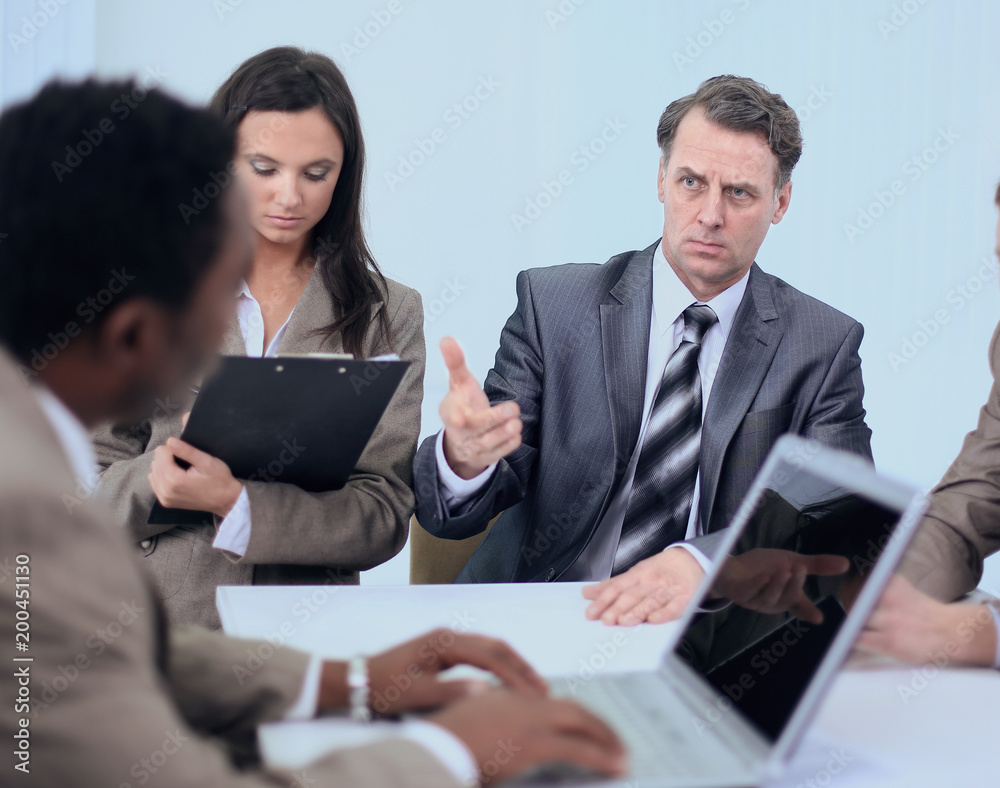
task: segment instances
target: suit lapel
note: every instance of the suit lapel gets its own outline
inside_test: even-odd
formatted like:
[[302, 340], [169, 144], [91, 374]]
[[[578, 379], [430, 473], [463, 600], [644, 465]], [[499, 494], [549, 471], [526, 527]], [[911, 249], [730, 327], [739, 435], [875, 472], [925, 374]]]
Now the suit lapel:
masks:
[[[45, 468], [45, 484], [37, 493], [41, 502], [46, 487], [55, 492], [61, 492], [63, 501], [78, 501], [79, 489], [72, 466], [60, 437], [38, 402], [34, 393], [18, 370], [18, 363], [0, 347], [0, 433], [15, 450], [9, 454], [21, 468], [30, 467]], [[146, 601], [151, 607], [155, 657], [157, 665], [165, 676], [168, 659], [167, 622], [162, 604], [146, 574], [136, 562], [136, 568], [146, 594]], [[112, 527], [109, 513], [96, 497], [83, 503], [100, 518], [107, 518], [108, 529], [115, 539], [123, 539], [122, 529]], [[0, 460], [0, 473], [8, 475]], [[69, 506], [70, 513], [76, 506]]]
[[[324, 343], [324, 337], [311, 335], [315, 328], [332, 322], [331, 303], [317, 265], [314, 269], [301, 296], [295, 306], [284, 334], [276, 352], [318, 352]], [[224, 338], [220, 352], [221, 356], [247, 356], [247, 351], [238, 317], [234, 314]], [[323, 350], [327, 352], [340, 352], [339, 335], [335, 343], [337, 347]], [[202, 381], [198, 381], [195, 386], [200, 387]]]
[[[342, 335], [338, 332], [332, 336], [325, 333], [317, 333], [317, 329], [321, 329], [335, 320], [332, 298], [324, 283], [320, 264], [317, 263], [308, 282], [293, 311], [283, 336], [277, 348], [277, 353], [301, 353], [310, 352], [343, 353]], [[378, 303], [373, 311], [372, 320], [376, 318], [380, 309], [384, 308], [384, 301]]]
[[[32, 371], [8, 354], [5, 348], [0, 347], [0, 402], [4, 406], [0, 410], [0, 435], [3, 435], [4, 445], [18, 448], [0, 459], [0, 471], [6, 475], [5, 462], [46, 468], [48, 481], [72, 496], [76, 495], [77, 480], [58, 434], [41, 407], [29, 382], [33, 380]], [[19, 446], [30, 447], [30, 455]]]
[[712, 506], [718, 487], [722, 463], [731, 440], [747, 413], [768, 371], [783, 333], [778, 313], [775, 309], [770, 281], [757, 265], [753, 263], [744, 297], [738, 310], [721, 359], [717, 375], [712, 388], [704, 420], [700, 460], [701, 485], [700, 496], [701, 525], [707, 530], [711, 522]]
[[652, 300], [652, 258], [656, 243], [645, 250], [634, 254], [600, 310], [605, 380], [612, 419], [615, 459], [615, 482], [619, 479], [635, 449], [641, 422], [647, 371]]
[[317, 263], [306, 285], [293, 310], [283, 336], [276, 349], [278, 353], [331, 352], [342, 352], [342, 347], [339, 335], [330, 339], [324, 334], [317, 334], [316, 329], [323, 327], [334, 321], [331, 298], [323, 282], [320, 263]]
[[[326, 352], [331, 353], [344, 352], [340, 333], [330, 336], [316, 331], [334, 321], [332, 301], [324, 283], [319, 265], [316, 265], [292, 313], [284, 334], [277, 348], [278, 353]], [[224, 339], [221, 354], [243, 356], [247, 353], [238, 318], [234, 315]], [[372, 316], [373, 321], [384, 306], [384, 302], [378, 302]]]
[[229, 328], [224, 338], [222, 347], [220, 351], [220, 355], [230, 355], [243, 356], [247, 355], [246, 347], [239, 324], [238, 318], [234, 315], [231, 320]]

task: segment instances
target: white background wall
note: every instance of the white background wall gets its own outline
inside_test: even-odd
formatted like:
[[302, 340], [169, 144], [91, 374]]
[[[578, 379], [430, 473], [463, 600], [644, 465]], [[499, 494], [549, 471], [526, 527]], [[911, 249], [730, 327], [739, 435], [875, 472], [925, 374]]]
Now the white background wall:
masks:
[[[446, 333], [461, 339], [476, 375], [484, 376], [492, 362], [500, 329], [514, 306], [514, 276], [520, 269], [572, 261], [603, 261], [617, 252], [645, 247], [659, 235], [663, 215], [655, 193], [657, 119], [665, 105], [719, 72], [753, 76], [781, 94], [799, 111], [807, 147], [793, 178], [793, 201], [785, 220], [771, 231], [757, 258], [762, 267], [861, 320], [867, 328], [862, 354], [875, 456], [881, 468], [930, 486], [949, 465], [989, 391], [986, 346], [1000, 313], [992, 198], [1000, 173], [1000, 3], [902, 0], [808, 3], [779, 0], [713, 0], [699, 3], [593, 0], [473, 2], [466, 0], [361, 0], [354, 2], [235, 0], [64, 0], [64, 4], [17, 0], [3, 3], [2, 102], [26, 95], [51, 73], [162, 74], [166, 88], [201, 103], [241, 60], [267, 47], [290, 43], [332, 55], [345, 71], [360, 107], [369, 150], [368, 197], [370, 239], [386, 274], [420, 290], [425, 302], [428, 358], [423, 434], [433, 433], [447, 378], [435, 346]], [[514, 220], [565, 169], [573, 179], [526, 224]], [[366, 583], [406, 583], [407, 552], [364, 577]], [[14, 41], [33, 12], [52, 17], [29, 41]], [[983, 585], [1000, 592], [1000, 563], [992, 564]], [[438, 143], [421, 161], [420, 149], [438, 128]], [[620, 129], [612, 143], [597, 142], [610, 127]], [[418, 165], [400, 170], [400, 156]]]

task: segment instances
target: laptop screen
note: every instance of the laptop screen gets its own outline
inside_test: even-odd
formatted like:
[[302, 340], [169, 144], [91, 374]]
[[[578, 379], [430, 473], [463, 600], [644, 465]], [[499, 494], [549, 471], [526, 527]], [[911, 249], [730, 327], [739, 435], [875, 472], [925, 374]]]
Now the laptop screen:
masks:
[[[829, 463], [785, 456], [768, 462], [771, 472], [759, 480], [753, 502], [743, 509], [746, 525], [725, 560], [705, 600], [689, 622], [673, 653], [719, 691], [717, 709], [705, 709], [704, 720], [695, 720], [695, 725], [712, 726], [719, 716], [734, 707], [768, 740], [774, 742], [782, 733], [811, 682], [907, 506], [910, 495], [896, 487], [880, 490], [881, 481], [872, 470], [854, 463], [847, 474], [832, 472]], [[801, 588], [803, 596], [794, 600], [797, 617], [788, 612], [788, 588]], [[819, 611], [822, 624], [803, 620]], [[844, 481], [854, 475], [862, 482], [856, 485]]]

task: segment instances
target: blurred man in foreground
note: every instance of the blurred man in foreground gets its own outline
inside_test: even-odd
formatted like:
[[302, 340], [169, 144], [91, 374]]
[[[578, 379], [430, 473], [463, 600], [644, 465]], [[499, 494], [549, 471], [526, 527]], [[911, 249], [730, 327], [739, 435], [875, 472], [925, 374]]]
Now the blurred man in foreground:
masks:
[[[251, 664], [247, 657], [262, 645], [195, 629], [166, 631], [154, 596], [122, 534], [97, 507], [81, 500], [95, 469], [86, 429], [111, 418], [138, 418], [211, 358], [232, 316], [237, 285], [250, 259], [245, 206], [238, 191], [216, 187], [233, 154], [232, 132], [206, 111], [188, 108], [158, 91], [145, 92], [127, 121], [113, 121], [109, 107], [123, 94], [139, 95], [134, 83], [90, 83], [46, 86], [32, 101], [8, 109], [0, 119], [0, 403], [0, 554], [6, 572], [0, 580], [0, 626], [9, 667], [2, 689], [3, 774], [24, 773], [32, 786], [222, 786], [251, 785], [452, 786], [473, 784], [484, 774], [503, 779], [549, 759], [573, 762], [610, 774], [624, 769], [622, 746], [606, 726], [574, 704], [547, 699], [543, 681], [506, 645], [486, 638], [432, 633], [365, 661], [325, 662], [285, 647]], [[297, 776], [269, 771], [255, 763], [254, 728], [262, 721], [311, 717], [319, 711], [347, 708], [363, 719], [371, 706], [386, 714], [448, 705], [426, 720], [403, 724], [397, 739], [328, 755]], [[438, 681], [438, 673], [461, 662], [493, 671], [510, 689], [491, 692], [472, 682]], [[209, 183], [218, 195], [199, 211], [182, 217], [177, 207]], [[403, 673], [414, 679], [406, 693], [384, 692]]]

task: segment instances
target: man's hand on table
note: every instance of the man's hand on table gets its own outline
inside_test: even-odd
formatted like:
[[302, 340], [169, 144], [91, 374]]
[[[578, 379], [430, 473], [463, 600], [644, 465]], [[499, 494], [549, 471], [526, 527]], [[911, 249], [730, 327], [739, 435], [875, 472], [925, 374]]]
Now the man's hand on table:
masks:
[[663, 623], [677, 619], [682, 613], [704, 577], [704, 571], [696, 560], [687, 550], [680, 548], [669, 548], [664, 551], [641, 561], [623, 573], [583, 589], [583, 596], [592, 601], [584, 613], [589, 620], [600, 620], [608, 626], [618, 625], [633, 626], [644, 622]]

